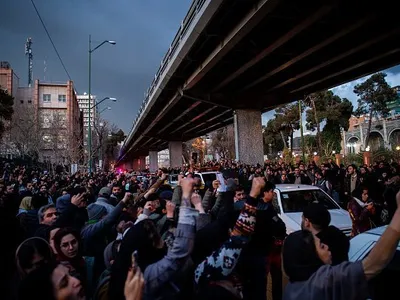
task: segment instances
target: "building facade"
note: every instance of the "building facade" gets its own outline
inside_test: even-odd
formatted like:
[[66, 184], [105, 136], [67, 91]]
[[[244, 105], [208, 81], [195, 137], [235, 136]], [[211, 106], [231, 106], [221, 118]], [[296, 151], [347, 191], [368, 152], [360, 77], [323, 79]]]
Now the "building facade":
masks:
[[14, 97], [16, 97], [17, 92], [19, 85], [19, 78], [15, 72], [13, 70], [8, 62], [0, 61], [0, 88], [7, 91], [7, 93]]
[[36, 125], [36, 129], [41, 137], [41, 145], [39, 151], [39, 160], [53, 163], [62, 164], [78, 163], [82, 160], [83, 154], [83, 114], [80, 109], [72, 80], [65, 83], [52, 83], [40, 82], [36, 79], [33, 89], [33, 102]]
[[[379, 149], [396, 149], [396, 147], [400, 146], [400, 114], [395, 114], [387, 118], [373, 118], [372, 121], [371, 130], [369, 136], [369, 144], [370, 150], [375, 151]], [[344, 154], [357, 153], [366, 150], [366, 146], [365, 146], [368, 128], [369, 118], [368, 116], [362, 116], [358, 118], [353, 116], [349, 121], [349, 128], [347, 132], [343, 132], [344, 150]]]
[[93, 134], [93, 130], [97, 117], [96, 113], [97, 113], [95, 105], [96, 103], [96, 97], [95, 95], [91, 95], [90, 100], [89, 102], [89, 96], [86, 92], [82, 95], [77, 95], [77, 99], [79, 106], [83, 113], [83, 122], [84, 140], [83, 145], [84, 143], [85, 152], [88, 146], [87, 144], [88, 140], [89, 117], [89, 110], [90, 108], [91, 122], [92, 132]]
[[[18, 95], [19, 78], [12, 68], [8, 62], [0, 61], [0, 88], [7, 92], [10, 95], [14, 97], [14, 108], [18, 103]], [[0, 140], [0, 157], [12, 159], [14, 157], [18, 155], [18, 151], [15, 148], [11, 140], [12, 137], [11, 128], [12, 121], [4, 121], [5, 129], [2, 136]]]

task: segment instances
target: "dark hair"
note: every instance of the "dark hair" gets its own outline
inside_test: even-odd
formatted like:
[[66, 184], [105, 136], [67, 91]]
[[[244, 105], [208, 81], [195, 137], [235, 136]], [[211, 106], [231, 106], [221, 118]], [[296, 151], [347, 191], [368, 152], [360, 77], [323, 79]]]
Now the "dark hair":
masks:
[[59, 256], [63, 256], [61, 249], [61, 241], [63, 237], [69, 234], [71, 234], [74, 236], [78, 243], [78, 247], [80, 247], [80, 235], [74, 229], [70, 228], [60, 228], [56, 233], [54, 236], [54, 246]]
[[244, 191], [244, 187], [240, 185], [238, 185], [235, 190], [235, 192], [237, 192]]
[[320, 239], [320, 241], [328, 246], [332, 256], [332, 265], [337, 265], [345, 261], [348, 261], [348, 254], [350, 246], [350, 242], [349, 239], [341, 230], [334, 226], [330, 226], [315, 235]]
[[268, 192], [271, 190], [274, 190], [276, 186], [272, 182], [268, 181], [267, 180], [263, 189], [263, 193]]
[[323, 229], [328, 227], [331, 221], [331, 216], [327, 208], [321, 204], [316, 203], [312, 203], [310, 204], [304, 208], [303, 213], [304, 218], [307, 218], [313, 225], [316, 229]]
[[44, 258], [44, 262], [49, 262], [53, 260], [53, 255], [52, 250], [48, 242], [41, 238], [37, 237], [33, 237], [28, 239], [21, 243], [16, 252], [16, 263], [20, 273], [24, 275], [25, 271], [23, 270], [32, 268], [32, 259], [35, 254], [38, 254]]
[[313, 234], [309, 231], [305, 230], [302, 230], [291, 233], [285, 240], [282, 253], [283, 261], [283, 267], [285, 272], [289, 278], [290, 282], [305, 281], [309, 279], [323, 264], [318, 255], [316, 249]]
[[54, 270], [58, 265], [54, 263], [50, 263], [33, 271], [24, 278], [21, 282], [18, 288], [18, 300], [29, 300], [33, 298], [37, 295], [41, 300], [55, 300], [56, 298], [54, 295], [54, 287], [52, 281], [52, 274]]
[[48, 203], [48, 198], [43, 195], [39, 194], [36, 194], [32, 196], [31, 203], [33, 209], [39, 209], [43, 206], [47, 205]]
[[159, 199], [159, 195], [156, 193], [152, 193], [150, 194], [149, 194], [146, 200], [146, 202], [149, 201], [154, 201]]

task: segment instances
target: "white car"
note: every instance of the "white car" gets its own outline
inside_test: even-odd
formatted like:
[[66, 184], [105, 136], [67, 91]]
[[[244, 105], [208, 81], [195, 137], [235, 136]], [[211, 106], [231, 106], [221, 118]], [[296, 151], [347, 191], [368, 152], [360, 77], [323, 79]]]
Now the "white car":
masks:
[[335, 226], [348, 236], [350, 236], [352, 226], [352, 222], [348, 212], [340, 207], [329, 195], [319, 188], [311, 185], [287, 184], [276, 184], [275, 195], [272, 203], [278, 214], [285, 224], [287, 230], [287, 234], [301, 229], [302, 214], [305, 207], [311, 203], [318, 203], [324, 205], [330, 213], [331, 217], [331, 222], [330, 224]]
[[[374, 279], [368, 282], [369, 288], [371, 295], [371, 299], [399, 299], [398, 288], [398, 283], [400, 276], [400, 242], [393, 258], [387, 267]], [[350, 240], [349, 261], [354, 261], [352, 262], [363, 260], [370, 252], [385, 230], [387, 226], [382, 226], [365, 232], [358, 235]]]

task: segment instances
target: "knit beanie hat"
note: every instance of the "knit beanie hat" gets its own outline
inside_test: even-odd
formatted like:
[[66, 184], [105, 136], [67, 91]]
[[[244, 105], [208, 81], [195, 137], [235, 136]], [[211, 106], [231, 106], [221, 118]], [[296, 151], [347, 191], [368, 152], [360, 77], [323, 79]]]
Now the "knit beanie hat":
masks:
[[91, 203], [87, 208], [89, 220], [100, 220], [103, 216], [107, 214], [107, 211], [105, 207], [94, 203]]

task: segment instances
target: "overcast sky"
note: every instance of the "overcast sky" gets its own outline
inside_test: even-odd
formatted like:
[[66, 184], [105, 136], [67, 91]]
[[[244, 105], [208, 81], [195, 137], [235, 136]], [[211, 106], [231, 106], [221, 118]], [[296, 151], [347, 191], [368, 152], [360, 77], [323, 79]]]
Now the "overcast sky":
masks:
[[[133, 120], [144, 97], [144, 92], [149, 86], [166, 52], [191, 4], [190, 0], [34, 0], [37, 7], [79, 93], [88, 92], [88, 37], [90, 33], [95, 44], [107, 40], [116, 40], [117, 46], [105, 45], [94, 52], [92, 58], [92, 93], [101, 99], [107, 96], [117, 98], [118, 102], [109, 104], [113, 109], [104, 113], [104, 117], [122, 128], [125, 132], [129, 132]], [[0, 35], [0, 61], [8, 61], [20, 78], [20, 85], [27, 85], [28, 69], [28, 62], [24, 52], [24, 45], [27, 38], [32, 36], [34, 61], [34, 79], [60, 82], [68, 79], [44, 30], [30, 0], [1, 0]], [[44, 75], [44, 61], [46, 61], [47, 71]]]
[[[118, 103], [109, 103], [113, 110], [104, 111], [104, 117], [118, 126], [128, 133], [138, 109], [155, 74], [192, 1], [186, 0], [34, 0], [41, 15], [75, 84], [78, 93], [88, 92], [88, 35], [92, 34], [93, 45], [104, 40], [116, 40], [117, 46], [105, 45], [92, 54], [92, 93], [101, 99], [107, 96], [118, 98]], [[34, 79], [59, 82], [68, 79], [42, 26], [30, 0], [1, 0], [0, 34], [1, 38], [0, 61], [9, 61], [20, 78], [20, 85], [27, 85], [28, 63], [24, 53], [24, 45], [27, 38], [32, 36], [33, 42], [34, 66]], [[354, 85], [363, 79], [334, 88], [334, 92], [351, 100], [356, 107], [356, 98], [353, 92]], [[387, 70], [389, 84], [400, 85], [400, 67]], [[273, 112], [263, 114], [263, 123], [273, 116]], [[44, 72], [44, 62], [46, 62], [46, 72]], [[104, 104], [101, 109], [108, 105]]]

